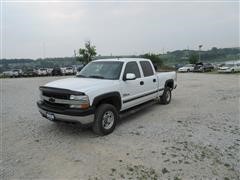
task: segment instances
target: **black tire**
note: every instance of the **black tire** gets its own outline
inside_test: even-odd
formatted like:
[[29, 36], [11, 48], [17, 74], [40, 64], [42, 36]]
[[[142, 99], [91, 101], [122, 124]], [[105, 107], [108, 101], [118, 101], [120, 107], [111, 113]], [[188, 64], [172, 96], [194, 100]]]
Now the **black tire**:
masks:
[[168, 104], [171, 102], [171, 89], [168, 87], [166, 87], [164, 91], [162, 97], [161, 95], [160, 100], [161, 104], [167, 105]]
[[190, 72], [190, 69], [187, 69], [187, 72]]
[[235, 72], [233, 68], [231, 71], [231, 73], [234, 73]]
[[[117, 109], [112, 105], [110, 104], [101, 104], [96, 110], [95, 114], [95, 118], [93, 126], [93, 129], [94, 133], [95, 133], [102, 136], [105, 135], [112, 133], [114, 131], [116, 124], [117, 120], [118, 122], [119, 117]], [[106, 116], [108, 115], [112, 117], [113, 115], [113, 123], [108, 124], [108, 123], [105, 119], [106, 125], [112, 125], [108, 127], [104, 127], [104, 119], [103, 119], [106, 114]], [[113, 113], [108, 113], [111, 112]]]

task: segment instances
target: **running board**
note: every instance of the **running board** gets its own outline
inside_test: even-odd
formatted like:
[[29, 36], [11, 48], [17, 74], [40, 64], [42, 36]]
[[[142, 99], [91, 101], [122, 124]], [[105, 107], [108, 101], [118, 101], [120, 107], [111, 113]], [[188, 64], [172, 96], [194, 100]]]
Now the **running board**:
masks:
[[154, 104], [156, 104], [156, 100], [153, 100], [146, 102], [142, 104], [136, 106], [129, 109], [125, 110], [119, 114], [120, 118], [124, 118], [131, 115], [136, 113], [137, 112], [141, 110], [149, 107], [153, 105]]

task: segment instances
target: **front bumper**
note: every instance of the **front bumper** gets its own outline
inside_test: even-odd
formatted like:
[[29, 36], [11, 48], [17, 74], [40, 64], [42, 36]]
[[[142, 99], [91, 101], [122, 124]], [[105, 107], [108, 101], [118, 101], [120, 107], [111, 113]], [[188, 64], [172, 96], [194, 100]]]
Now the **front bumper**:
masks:
[[43, 104], [42, 101], [38, 101], [37, 103], [39, 111], [43, 117], [47, 118], [48, 120], [47, 115], [48, 113], [52, 114], [54, 116], [54, 120], [68, 122], [75, 122], [79, 123], [83, 125], [90, 124], [94, 122], [94, 111], [93, 109], [83, 110], [74, 109], [60, 110], [62, 111], [55, 109], [51, 108]]

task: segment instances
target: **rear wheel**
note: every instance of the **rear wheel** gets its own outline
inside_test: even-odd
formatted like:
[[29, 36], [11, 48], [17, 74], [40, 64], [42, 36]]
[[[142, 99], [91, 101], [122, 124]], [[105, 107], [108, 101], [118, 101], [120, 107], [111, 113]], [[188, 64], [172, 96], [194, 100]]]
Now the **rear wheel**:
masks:
[[106, 135], [112, 133], [115, 128], [116, 124], [116, 123], [118, 120], [119, 119], [118, 112], [114, 106], [110, 104], [101, 104], [97, 109], [95, 115], [95, 120], [93, 126], [93, 130], [96, 134], [101, 135]]
[[160, 98], [160, 100], [161, 104], [165, 104], [165, 105], [170, 103], [171, 101], [171, 89], [168, 87], [166, 87], [163, 94]]
[[234, 69], [233, 70], [232, 68], [231, 73], [234, 73]]
[[187, 72], [190, 72], [190, 69], [187, 69]]

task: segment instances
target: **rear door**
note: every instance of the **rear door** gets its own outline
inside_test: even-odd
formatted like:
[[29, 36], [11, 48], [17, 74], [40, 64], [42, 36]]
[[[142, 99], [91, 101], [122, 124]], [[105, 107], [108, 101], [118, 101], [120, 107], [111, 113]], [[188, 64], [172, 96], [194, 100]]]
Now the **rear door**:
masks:
[[154, 68], [152, 64], [148, 61], [140, 61], [140, 64], [144, 78], [144, 84], [143, 88], [146, 96], [145, 95], [145, 100], [150, 100], [156, 97], [158, 89], [158, 80], [153, 69]]

